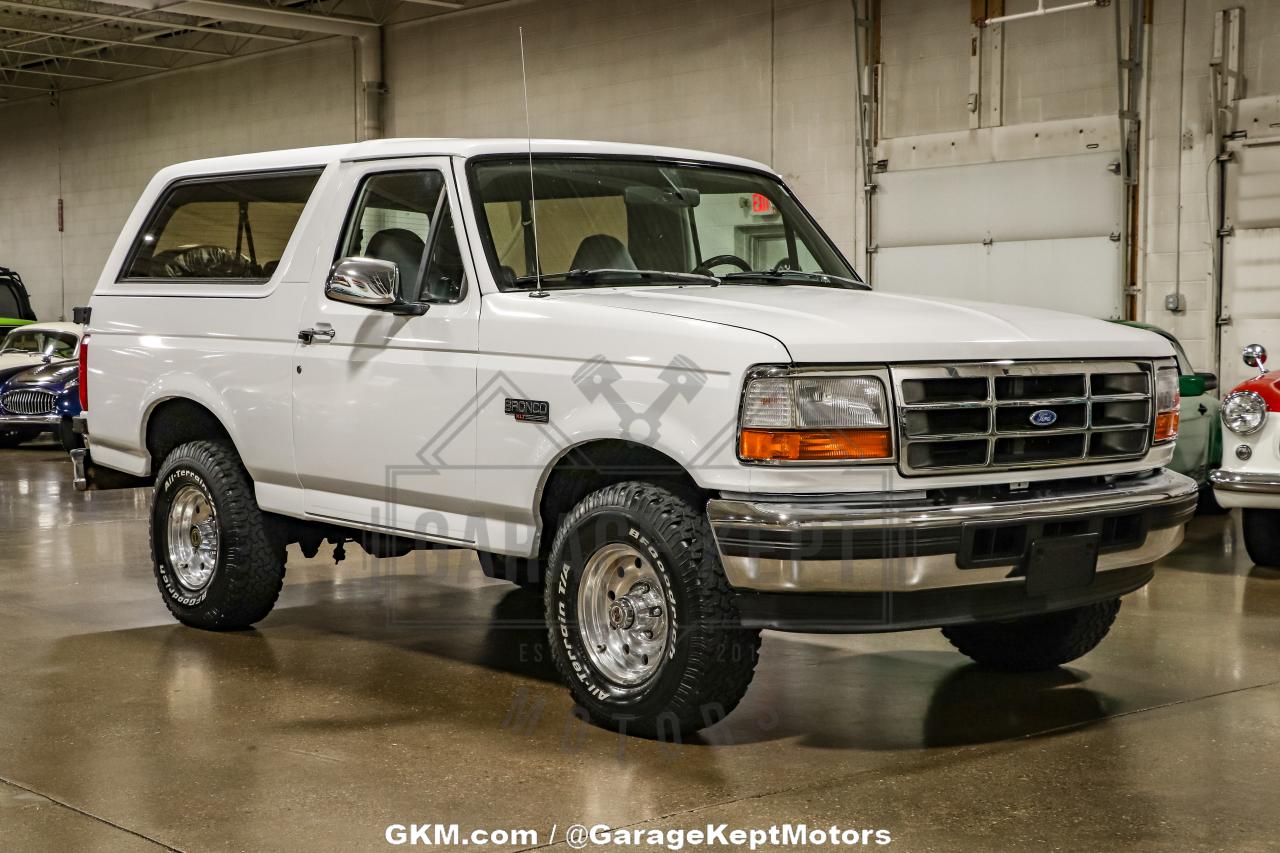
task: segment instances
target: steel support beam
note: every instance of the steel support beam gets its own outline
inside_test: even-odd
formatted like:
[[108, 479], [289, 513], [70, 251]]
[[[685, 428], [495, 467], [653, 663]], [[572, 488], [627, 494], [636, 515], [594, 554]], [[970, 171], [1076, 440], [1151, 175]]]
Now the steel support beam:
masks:
[[202, 24], [186, 24], [170, 21], [160, 21], [146, 18], [83, 10], [57, 6], [49, 6], [11, 0], [0, 0], [0, 8], [9, 8], [28, 11], [119, 22], [154, 27], [176, 31], [190, 30], [220, 35], [249, 38], [289, 44], [298, 43], [298, 39], [289, 37], [231, 30]]
[[39, 58], [69, 61], [90, 62], [108, 65], [160, 71], [169, 69], [164, 66], [87, 56], [49, 53], [19, 48], [0, 47], [0, 56], [7, 54], [12, 54], [39, 57]]
[[[275, 8], [225, 0], [184, 0], [155, 9], [201, 17], [333, 35], [357, 36], [378, 29], [380, 25], [369, 19], [341, 16], [324, 16], [292, 9]], [[141, 9], [146, 0], [139, 4], [117, 0], [110, 0]]]
[[194, 48], [179, 47], [142, 42], [123, 41], [79, 34], [23, 28], [12, 26], [7, 23], [0, 23], [0, 32], [10, 32], [47, 38], [54, 38], [89, 42], [117, 46], [165, 51], [170, 52], [226, 58], [232, 55], [228, 53]]
[[0, 66], [0, 73], [17, 73], [32, 74], [63, 78], [87, 80], [97, 82], [109, 82], [112, 78], [66, 72], [54, 71], [38, 68], [25, 68]]

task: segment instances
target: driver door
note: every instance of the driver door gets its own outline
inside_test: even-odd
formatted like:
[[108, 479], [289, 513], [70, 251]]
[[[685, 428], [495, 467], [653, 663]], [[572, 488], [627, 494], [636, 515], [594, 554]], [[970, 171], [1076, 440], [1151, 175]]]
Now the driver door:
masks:
[[[366, 528], [415, 533], [422, 538], [455, 542], [472, 541], [467, 522], [474, 500], [476, 350], [478, 341], [479, 294], [462, 225], [454, 228], [457, 190], [448, 158], [420, 158], [389, 163], [344, 163], [340, 197], [352, 200], [331, 256], [318, 261], [300, 321], [293, 390], [294, 447], [306, 513], [318, 518], [346, 522]], [[401, 297], [428, 306], [419, 317], [329, 300], [324, 292], [331, 262], [354, 255], [392, 261], [399, 270]]]

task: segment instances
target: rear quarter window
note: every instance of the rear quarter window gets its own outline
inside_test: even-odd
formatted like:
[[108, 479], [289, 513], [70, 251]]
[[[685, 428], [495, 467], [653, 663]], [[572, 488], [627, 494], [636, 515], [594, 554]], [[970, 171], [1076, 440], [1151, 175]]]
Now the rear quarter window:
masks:
[[132, 248], [121, 277], [126, 280], [165, 280], [184, 279], [204, 281], [261, 282], [269, 279], [277, 267], [322, 171], [318, 169], [281, 173], [208, 177], [178, 181], [168, 187], [153, 209]]

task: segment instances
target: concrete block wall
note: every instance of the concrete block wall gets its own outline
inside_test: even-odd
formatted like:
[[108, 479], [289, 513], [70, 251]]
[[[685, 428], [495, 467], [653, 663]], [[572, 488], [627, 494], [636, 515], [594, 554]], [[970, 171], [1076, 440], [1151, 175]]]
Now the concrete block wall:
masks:
[[387, 131], [390, 136], [525, 136], [526, 127], [521, 85], [518, 27], [524, 26], [532, 133], [536, 137], [583, 138], [661, 144], [717, 151], [764, 161], [781, 171], [845, 250], [853, 252], [856, 135], [853, 98], [852, 15], [850, 4], [831, 0], [742, 0], [730, 3], [707, 0], [566, 0], [531, 4], [506, 12], [395, 26], [389, 29], [385, 52], [389, 97]]

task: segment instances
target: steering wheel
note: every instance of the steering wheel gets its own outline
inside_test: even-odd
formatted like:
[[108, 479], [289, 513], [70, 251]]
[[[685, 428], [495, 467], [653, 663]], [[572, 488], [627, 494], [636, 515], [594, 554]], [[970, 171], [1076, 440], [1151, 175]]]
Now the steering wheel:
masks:
[[153, 265], [159, 264], [163, 275], [167, 277], [242, 277], [256, 274], [257, 270], [249, 258], [226, 247], [208, 244], [196, 244], [183, 246], [165, 253], [166, 257], [153, 258]]
[[752, 272], [752, 266], [740, 257], [732, 254], [722, 254], [706, 259], [692, 270], [692, 274], [709, 275], [712, 268], [726, 264], [736, 266], [743, 272]]

